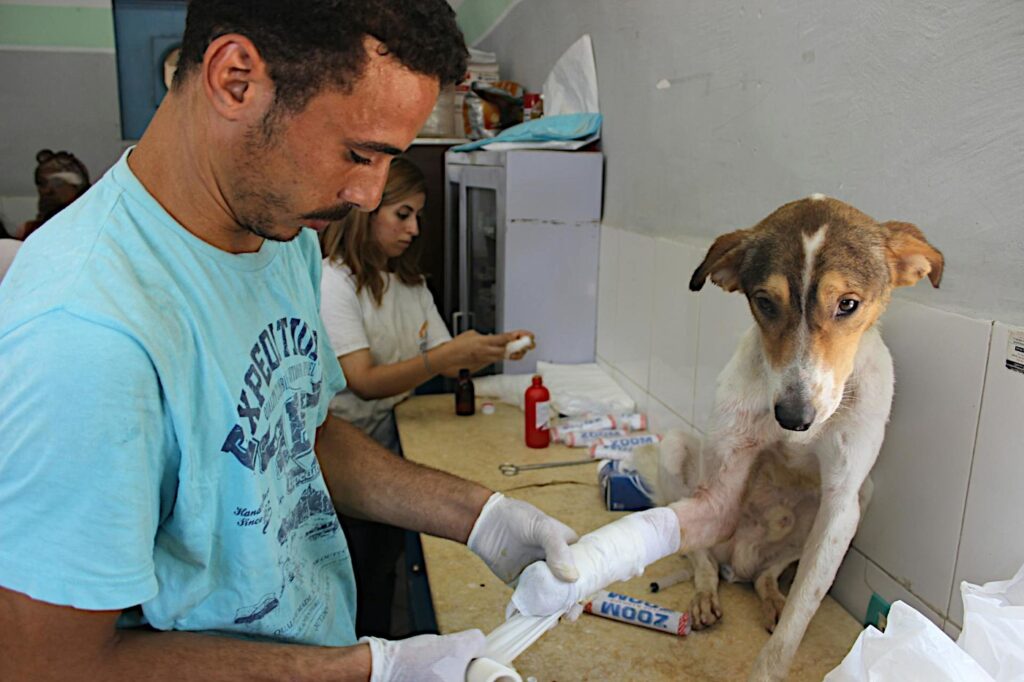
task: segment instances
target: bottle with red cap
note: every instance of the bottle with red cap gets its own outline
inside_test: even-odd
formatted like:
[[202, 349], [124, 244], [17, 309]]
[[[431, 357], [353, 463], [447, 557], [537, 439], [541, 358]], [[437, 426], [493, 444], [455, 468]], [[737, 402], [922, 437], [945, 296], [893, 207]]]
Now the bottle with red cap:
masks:
[[550, 416], [550, 395], [548, 389], [544, 386], [540, 374], [532, 377], [532, 385], [527, 388], [525, 395], [525, 441], [527, 446], [533, 448], [545, 448], [549, 446], [550, 440], [549, 420]]

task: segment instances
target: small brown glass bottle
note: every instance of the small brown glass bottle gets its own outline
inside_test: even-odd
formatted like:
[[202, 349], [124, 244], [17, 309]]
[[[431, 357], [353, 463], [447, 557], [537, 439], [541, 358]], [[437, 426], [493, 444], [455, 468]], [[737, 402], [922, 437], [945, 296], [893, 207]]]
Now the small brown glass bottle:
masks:
[[468, 369], [460, 369], [455, 389], [455, 410], [457, 415], [464, 416], [474, 415], [475, 411], [475, 389]]

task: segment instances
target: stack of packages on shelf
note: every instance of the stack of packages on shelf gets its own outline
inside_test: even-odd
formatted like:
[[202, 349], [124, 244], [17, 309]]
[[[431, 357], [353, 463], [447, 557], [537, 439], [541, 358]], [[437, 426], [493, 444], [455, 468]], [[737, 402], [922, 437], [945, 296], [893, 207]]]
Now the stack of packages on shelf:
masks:
[[468, 123], [464, 117], [464, 100], [473, 82], [478, 81], [493, 84], [500, 80], [499, 67], [495, 53], [487, 52], [470, 47], [466, 73], [463, 79], [455, 88], [454, 103], [455, 132], [461, 136], [469, 135]]
[[639, 413], [621, 415], [592, 415], [556, 421], [551, 427], [552, 439], [571, 447], [588, 448], [591, 457], [601, 461], [598, 475], [607, 509], [615, 511], [639, 511], [653, 506], [653, 490], [632, 464], [632, 454], [636, 448], [646, 445], [655, 445], [663, 439], [659, 434], [645, 433], [648, 425], [646, 415]]

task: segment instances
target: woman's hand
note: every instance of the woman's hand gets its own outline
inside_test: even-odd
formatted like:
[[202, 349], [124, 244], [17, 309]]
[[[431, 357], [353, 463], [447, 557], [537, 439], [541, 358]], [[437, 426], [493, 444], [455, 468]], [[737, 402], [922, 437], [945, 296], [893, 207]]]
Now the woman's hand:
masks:
[[484, 335], [470, 329], [454, 338], [447, 344], [448, 357], [447, 368], [452, 373], [464, 368], [475, 370], [504, 359], [506, 345], [515, 338], [512, 333]]
[[[519, 360], [536, 345], [532, 342], [534, 336], [532, 332], [525, 330], [489, 335], [483, 335], [471, 330], [458, 335], [440, 348], [444, 357], [442, 373], [448, 376], [457, 376], [457, 372], [464, 368], [476, 371], [490, 364], [506, 359]], [[509, 356], [505, 356], [508, 344], [524, 337], [530, 337], [531, 343], [526, 347]]]
[[510, 333], [513, 341], [525, 338], [529, 338], [529, 343], [520, 344], [520, 348], [514, 352], [507, 356], [509, 360], [521, 360], [528, 352], [536, 347], [535, 336], [532, 332], [525, 330], [517, 330]]

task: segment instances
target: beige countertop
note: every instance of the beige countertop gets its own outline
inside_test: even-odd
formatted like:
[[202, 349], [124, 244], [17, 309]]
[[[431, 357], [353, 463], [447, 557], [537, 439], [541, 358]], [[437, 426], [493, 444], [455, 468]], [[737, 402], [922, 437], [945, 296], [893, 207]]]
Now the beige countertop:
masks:
[[[680, 637], [585, 614], [575, 623], [561, 623], [513, 662], [523, 677], [534, 676], [539, 682], [581, 680], [743, 680], [769, 634], [759, 625], [759, 601], [751, 586], [722, 583], [723, 620], [711, 629]], [[453, 395], [417, 396], [396, 407], [401, 443], [406, 458], [455, 474], [531, 503], [567, 524], [583, 535], [623, 515], [605, 510], [596, 476], [597, 464], [523, 472], [511, 478], [500, 473], [497, 466], [503, 462], [524, 463], [569, 460], [585, 456], [585, 450], [556, 445], [540, 451], [527, 448], [523, 441], [523, 413], [515, 407], [498, 403], [494, 415], [478, 413], [469, 417], [455, 416]], [[504, 610], [511, 593], [466, 546], [423, 535], [423, 551], [439, 629], [445, 634], [475, 627], [488, 633], [504, 620]], [[805, 635], [788, 679], [818, 681], [844, 658], [862, 628], [837, 602], [827, 596]], [[686, 610], [694, 590], [690, 581], [651, 595], [649, 582], [685, 566], [683, 559], [672, 555], [649, 567], [644, 576], [607, 588], [680, 611]]]

